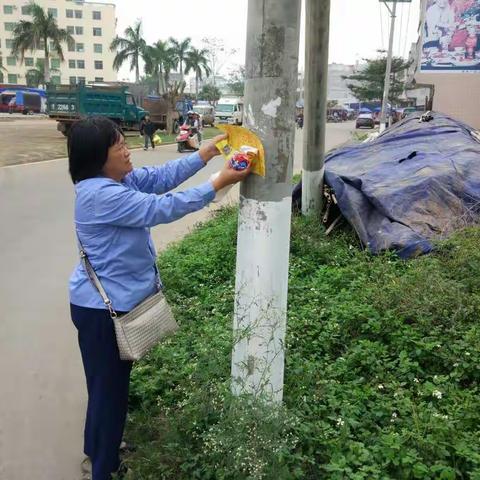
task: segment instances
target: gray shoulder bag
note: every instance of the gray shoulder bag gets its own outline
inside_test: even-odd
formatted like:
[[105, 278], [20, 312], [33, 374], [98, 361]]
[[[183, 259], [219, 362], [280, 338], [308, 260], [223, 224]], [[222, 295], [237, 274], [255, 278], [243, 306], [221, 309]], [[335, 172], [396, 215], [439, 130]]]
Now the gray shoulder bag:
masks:
[[115, 329], [117, 342], [121, 359], [133, 361], [141, 359], [148, 351], [165, 337], [177, 330], [178, 326], [162, 291], [160, 290], [146, 299], [129, 312], [123, 315], [118, 315], [113, 306], [93, 268], [79, 239], [80, 248], [80, 256], [84, 267], [93, 285], [97, 289], [110, 313]]

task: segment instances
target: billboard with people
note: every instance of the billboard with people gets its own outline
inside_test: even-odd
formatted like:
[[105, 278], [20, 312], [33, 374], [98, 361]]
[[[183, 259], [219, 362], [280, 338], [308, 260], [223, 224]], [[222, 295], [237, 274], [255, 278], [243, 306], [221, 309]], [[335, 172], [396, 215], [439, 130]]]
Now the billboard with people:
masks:
[[480, 0], [427, 0], [423, 28], [421, 72], [451, 72], [480, 73]]

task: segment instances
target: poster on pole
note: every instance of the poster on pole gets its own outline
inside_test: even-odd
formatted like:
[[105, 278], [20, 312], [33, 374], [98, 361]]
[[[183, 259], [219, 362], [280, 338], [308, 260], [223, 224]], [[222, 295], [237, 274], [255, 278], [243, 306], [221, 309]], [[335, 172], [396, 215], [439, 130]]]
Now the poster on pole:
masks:
[[427, 0], [423, 26], [421, 67], [421, 71], [427, 73], [437, 72], [448, 73], [480, 73], [480, 0]]

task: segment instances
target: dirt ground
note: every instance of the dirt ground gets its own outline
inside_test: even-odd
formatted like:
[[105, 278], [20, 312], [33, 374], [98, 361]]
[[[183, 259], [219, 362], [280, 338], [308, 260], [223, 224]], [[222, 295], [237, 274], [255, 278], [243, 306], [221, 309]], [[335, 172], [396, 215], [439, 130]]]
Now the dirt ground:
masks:
[[29, 116], [0, 114], [0, 167], [10, 165], [48, 160], [57, 158], [66, 157], [66, 139], [56, 128], [56, 122], [44, 116]]

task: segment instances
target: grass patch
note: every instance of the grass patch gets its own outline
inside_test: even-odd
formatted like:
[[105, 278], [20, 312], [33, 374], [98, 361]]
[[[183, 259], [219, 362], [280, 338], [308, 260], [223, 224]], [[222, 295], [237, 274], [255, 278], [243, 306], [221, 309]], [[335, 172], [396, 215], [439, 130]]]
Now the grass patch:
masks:
[[132, 470], [130, 479], [140, 480], [177, 479], [181, 480], [326, 479], [480, 479], [480, 322], [480, 228], [469, 228], [440, 244], [435, 253], [405, 263], [390, 253], [374, 257], [360, 249], [353, 232], [338, 229], [326, 239], [317, 219], [294, 216], [292, 226], [288, 327], [286, 347], [284, 406], [276, 410], [244, 399], [232, 399], [229, 393], [237, 218], [235, 209], [224, 209], [215, 218], [160, 255], [159, 264], [171, 304], [182, 327], [177, 335], [158, 347], [133, 369], [131, 392], [131, 412], [126, 436], [139, 447], [127, 460]]
[[[139, 135], [127, 135], [126, 139], [127, 143], [130, 148], [138, 148], [144, 146], [144, 137]], [[202, 132], [202, 139], [209, 139], [221, 133], [221, 131], [214, 127], [205, 127]], [[176, 134], [170, 135], [159, 131], [158, 133], [162, 140], [162, 144], [170, 144], [175, 143]]]

